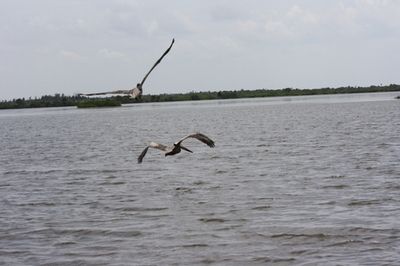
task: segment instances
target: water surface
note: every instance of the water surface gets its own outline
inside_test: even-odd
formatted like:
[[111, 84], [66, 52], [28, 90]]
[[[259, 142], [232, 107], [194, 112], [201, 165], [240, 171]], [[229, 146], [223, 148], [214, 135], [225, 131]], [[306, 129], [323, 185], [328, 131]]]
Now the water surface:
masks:
[[[0, 111], [0, 265], [197, 265], [209, 264], [224, 265], [361, 265], [397, 265], [400, 259], [400, 101], [393, 98], [399, 93], [363, 94], [289, 97], [192, 102], [139, 104], [107, 109], [50, 108]], [[149, 150], [142, 165], [136, 163], [137, 157], [150, 140], [169, 145], [191, 132], [203, 132], [216, 141], [214, 150], [195, 140], [188, 140], [185, 145], [193, 150], [193, 154], [183, 153], [166, 158], [156, 150]]]

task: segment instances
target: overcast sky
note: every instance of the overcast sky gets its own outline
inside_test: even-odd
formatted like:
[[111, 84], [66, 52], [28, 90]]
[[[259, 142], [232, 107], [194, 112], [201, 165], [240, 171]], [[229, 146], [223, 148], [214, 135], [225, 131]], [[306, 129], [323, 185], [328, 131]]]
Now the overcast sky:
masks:
[[364, 86], [395, 83], [400, 84], [400, 0], [301, 0], [297, 1], [289, 0], [211, 0], [195, 1], [173, 0], [34, 0], [0, 0], [0, 101], [21, 97], [32, 97], [58, 93], [66, 94], [98, 92], [114, 89], [129, 89], [135, 86], [169, 45], [173, 37], [176, 41], [174, 47], [148, 78], [144, 87], [144, 94], [214, 90], [294, 88], [313, 88], [347, 86]]

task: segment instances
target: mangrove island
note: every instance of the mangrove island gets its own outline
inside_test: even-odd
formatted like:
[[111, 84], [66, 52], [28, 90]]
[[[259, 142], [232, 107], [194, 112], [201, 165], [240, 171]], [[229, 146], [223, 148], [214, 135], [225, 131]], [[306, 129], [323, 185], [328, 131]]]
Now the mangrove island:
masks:
[[395, 84], [387, 85], [363, 87], [350, 87], [352, 86], [333, 88], [305, 89], [292, 88], [276, 89], [240, 90], [234, 90], [194, 92], [151, 95], [144, 95], [139, 99], [134, 99], [124, 96], [115, 96], [107, 98], [90, 98], [80, 95], [67, 96], [63, 94], [47, 95], [37, 98], [22, 98], [0, 101], [0, 109], [30, 108], [49, 107], [76, 106], [80, 108], [120, 106], [122, 104], [132, 103], [155, 102], [188, 101], [204, 100], [227, 99], [247, 98], [266, 97], [291, 96], [312, 95], [335, 94], [358, 93], [385, 92], [396, 91], [400, 91], [400, 85]]

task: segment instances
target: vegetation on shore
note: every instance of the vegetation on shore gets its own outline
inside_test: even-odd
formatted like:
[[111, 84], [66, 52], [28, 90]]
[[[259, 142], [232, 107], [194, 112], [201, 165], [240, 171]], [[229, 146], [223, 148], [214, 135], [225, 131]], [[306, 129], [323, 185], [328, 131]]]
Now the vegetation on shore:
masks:
[[357, 93], [378, 92], [400, 91], [400, 85], [392, 84], [391, 85], [381, 86], [357, 87], [322, 88], [318, 89], [296, 89], [288, 88], [274, 90], [270, 89], [248, 90], [220, 91], [194, 92], [170, 94], [148, 95], [143, 95], [140, 100], [119, 96], [107, 98], [89, 98], [79, 95], [67, 96], [63, 94], [47, 95], [37, 98], [20, 98], [7, 101], [0, 101], [0, 109], [28, 108], [68, 106], [89, 107], [118, 106], [127, 103], [150, 102], [190, 101], [199, 100], [226, 99], [246, 98], [265, 97], [288, 96], [313, 95], [332, 94]]
[[175, 94], [144, 95], [142, 101], [145, 102], [154, 102], [177, 101], [205, 100], [220, 99], [250, 98], [263, 97], [295, 96], [310, 95], [338, 94], [355, 93], [385, 92], [396, 91], [400, 91], [400, 85], [392, 84], [385, 86], [353, 87], [326, 88], [314, 89], [295, 89], [289, 88], [273, 90], [271, 89], [247, 90], [222, 91], [194, 92]]
[[115, 99], [109, 99], [106, 98], [102, 99], [90, 99], [79, 101], [76, 106], [79, 108], [85, 108], [104, 107], [112, 107], [121, 106], [121, 103]]

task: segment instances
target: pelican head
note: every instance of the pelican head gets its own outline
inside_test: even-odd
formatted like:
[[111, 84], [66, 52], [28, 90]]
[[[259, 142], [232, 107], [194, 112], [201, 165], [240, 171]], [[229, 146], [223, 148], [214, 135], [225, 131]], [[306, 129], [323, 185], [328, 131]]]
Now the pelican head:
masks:
[[138, 88], [142, 93], [142, 84], [141, 83], [137, 83], [136, 88]]

